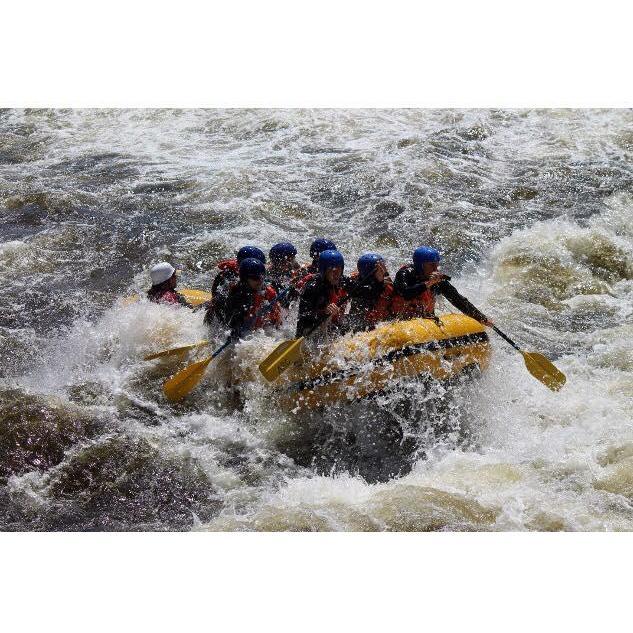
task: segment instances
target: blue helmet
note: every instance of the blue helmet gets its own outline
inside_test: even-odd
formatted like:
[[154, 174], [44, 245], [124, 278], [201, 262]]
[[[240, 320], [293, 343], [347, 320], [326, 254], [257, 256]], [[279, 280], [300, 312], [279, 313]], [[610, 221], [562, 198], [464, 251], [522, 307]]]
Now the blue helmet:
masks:
[[238, 250], [237, 255], [237, 261], [239, 265], [243, 260], [249, 258], [253, 258], [258, 260], [265, 265], [266, 259], [265, 255], [262, 250], [254, 246], [244, 246]]
[[241, 280], [250, 279], [256, 279], [263, 278], [265, 274], [265, 266], [260, 260], [250, 257], [252, 258], [247, 258], [241, 261], [239, 269], [239, 275]]
[[435, 249], [430, 247], [422, 246], [416, 249], [413, 253], [413, 261], [415, 269], [419, 271], [423, 269], [423, 264], [428, 262], [439, 263], [440, 259], [440, 253]]
[[361, 277], [367, 277], [371, 275], [376, 269], [377, 264], [385, 259], [381, 255], [374, 253], [368, 253], [363, 255], [358, 259], [357, 266], [358, 271]]
[[336, 244], [330, 240], [323, 238], [316, 238], [311, 244], [309, 253], [311, 258], [316, 258], [321, 253], [326, 250], [336, 250]]
[[288, 242], [281, 242], [272, 246], [269, 252], [269, 257], [271, 261], [277, 261], [286, 259], [290, 259], [296, 256], [297, 252], [296, 248], [292, 243]]
[[339, 251], [332, 249], [327, 249], [329, 250], [322, 251], [319, 256], [318, 265], [319, 272], [323, 274], [329, 268], [344, 268], [344, 260], [343, 256]]

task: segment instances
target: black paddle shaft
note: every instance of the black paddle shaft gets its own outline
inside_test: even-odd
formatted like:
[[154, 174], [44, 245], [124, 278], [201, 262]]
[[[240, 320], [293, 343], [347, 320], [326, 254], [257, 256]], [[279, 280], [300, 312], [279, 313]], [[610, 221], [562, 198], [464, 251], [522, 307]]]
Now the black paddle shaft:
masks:
[[[511, 339], [496, 326], [492, 325], [492, 329], [517, 351], [522, 352], [521, 348]], [[452, 278], [446, 275], [444, 281], [448, 281]]]
[[492, 329], [507, 342], [515, 349], [520, 352], [522, 351], [520, 347], [506, 335], [497, 327], [493, 325]]

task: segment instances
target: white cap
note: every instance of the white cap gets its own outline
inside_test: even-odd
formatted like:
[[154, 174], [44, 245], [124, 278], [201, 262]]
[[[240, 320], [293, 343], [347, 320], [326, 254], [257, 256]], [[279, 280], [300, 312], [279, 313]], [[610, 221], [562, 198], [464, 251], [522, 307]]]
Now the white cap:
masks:
[[172, 265], [167, 262], [162, 262], [152, 266], [150, 270], [150, 274], [151, 280], [153, 285], [157, 285], [171, 278], [175, 271], [175, 269]]

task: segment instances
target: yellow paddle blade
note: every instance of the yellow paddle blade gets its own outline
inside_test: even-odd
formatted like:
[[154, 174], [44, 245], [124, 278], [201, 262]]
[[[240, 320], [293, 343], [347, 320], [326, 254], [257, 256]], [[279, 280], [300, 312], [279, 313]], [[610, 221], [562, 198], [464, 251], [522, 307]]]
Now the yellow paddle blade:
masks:
[[143, 357], [145, 361], [147, 361], [169, 356], [173, 355], [182, 354], [198, 347], [204, 346], [209, 344], [208, 340], [204, 340], [197, 343], [175, 348], [173, 348]]
[[[183, 289], [177, 289], [177, 292], [185, 297], [189, 304], [196, 306], [211, 300], [212, 294], [208, 292], [194, 289], [185, 288]], [[133, 295], [121, 300], [121, 305], [126, 306], [130, 305], [138, 301], [142, 298], [141, 295]]]
[[134, 295], [121, 299], [121, 305], [124, 306], [128, 306], [140, 300], [140, 295]]
[[531, 374], [538, 380], [544, 384], [553, 391], [559, 391], [566, 382], [566, 376], [559, 370], [555, 367], [551, 361], [541, 354], [537, 352], [529, 352], [521, 351], [525, 362], [526, 367]]
[[202, 378], [207, 366], [214, 357], [209, 357], [201, 361], [195, 362], [176, 374], [164, 383], [163, 389], [167, 399], [173, 402], [181, 400], [189, 394], [198, 384]]
[[259, 365], [260, 371], [266, 380], [273, 383], [285, 370], [301, 358], [301, 347], [304, 337], [285, 341], [278, 345]]
[[208, 292], [200, 290], [184, 288], [183, 290], [176, 290], [185, 297], [189, 304], [196, 306], [211, 300], [212, 294]]

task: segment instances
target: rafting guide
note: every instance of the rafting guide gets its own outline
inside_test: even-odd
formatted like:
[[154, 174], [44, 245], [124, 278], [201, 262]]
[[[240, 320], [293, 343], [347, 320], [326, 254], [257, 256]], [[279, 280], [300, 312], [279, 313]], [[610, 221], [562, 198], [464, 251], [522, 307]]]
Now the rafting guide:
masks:
[[394, 283], [395, 293], [392, 308], [393, 313], [401, 318], [430, 317], [435, 316], [435, 303], [437, 295], [442, 295], [462, 312], [487, 326], [492, 327], [492, 322], [459, 293], [448, 281], [450, 277], [439, 272], [440, 253], [435, 249], [423, 246], [414, 250], [412, 258], [414, 263], [401, 267], [397, 272]]
[[175, 268], [167, 262], [161, 262], [153, 266], [150, 270], [150, 275], [152, 283], [152, 287], [147, 293], [147, 298], [151, 301], [157, 303], [173, 304], [185, 306], [190, 308], [193, 307], [186, 299], [183, 295], [176, 291], [177, 281], [177, 272]]

